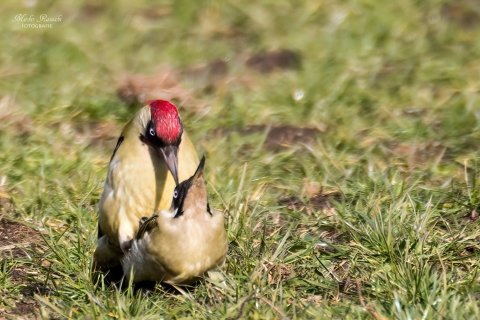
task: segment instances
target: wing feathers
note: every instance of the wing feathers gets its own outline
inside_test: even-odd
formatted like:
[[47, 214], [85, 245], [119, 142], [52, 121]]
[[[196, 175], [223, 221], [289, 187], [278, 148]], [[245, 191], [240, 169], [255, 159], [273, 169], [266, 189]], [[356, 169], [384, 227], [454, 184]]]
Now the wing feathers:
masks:
[[140, 227], [135, 237], [137, 240], [141, 239], [144, 235], [145, 233], [149, 232], [157, 226], [157, 222], [158, 214], [153, 214], [152, 217], [151, 217], [144, 222]]

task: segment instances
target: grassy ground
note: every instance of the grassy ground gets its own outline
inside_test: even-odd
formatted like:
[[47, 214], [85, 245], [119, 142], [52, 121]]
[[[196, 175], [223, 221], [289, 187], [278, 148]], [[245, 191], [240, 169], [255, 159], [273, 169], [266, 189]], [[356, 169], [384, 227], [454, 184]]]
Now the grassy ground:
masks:
[[[197, 1], [121, 2], [8, 0], [0, 9], [0, 217], [0, 317], [96, 318], [286, 318], [465, 319], [479, 317], [479, 211], [478, 164], [480, 68], [480, 4], [474, 0], [380, 1]], [[207, 280], [179, 294], [160, 287], [150, 297], [135, 295], [132, 290], [120, 291], [92, 279], [91, 263], [96, 241], [96, 210], [109, 159], [121, 127], [148, 97], [171, 98], [179, 107], [187, 129], [199, 152], [207, 156], [207, 175], [212, 206], [224, 210], [228, 222], [229, 250], [223, 281]], [[14, 20], [17, 14], [63, 18], [49, 29], [29, 29]]]

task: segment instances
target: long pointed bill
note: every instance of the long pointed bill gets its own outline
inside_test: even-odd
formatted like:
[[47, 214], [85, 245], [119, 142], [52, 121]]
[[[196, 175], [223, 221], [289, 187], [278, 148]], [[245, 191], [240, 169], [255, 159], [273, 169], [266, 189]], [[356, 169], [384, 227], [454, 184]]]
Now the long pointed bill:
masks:
[[[204, 177], [205, 156], [203, 156], [193, 176], [188, 179], [181, 182], [176, 188], [174, 192], [174, 196], [172, 200], [171, 210], [176, 210], [174, 218], [180, 217], [183, 213], [183, 208], [184, 202], [188, 195], [192, 187], [198, 191], [199, 185], [195, 182], [199, 179], [203, 179]], [[203, 188], [205, 188], [205, 184], [203, 184]]]
[[177, 159], [178, 147], [176, 146], [171, 145], [160, 148], [164, 157], [169, 170], [173, 176], [174, 179], [177, 186], [179, 184], [178, 177], [178, 157]]
[[202, 176], [203, 176], [204, 169], [205, 163], [205, 156], [203, 156], [199, 164], [193, 177], [192, 176], [193, 180], [199, 179], [198, 178]]

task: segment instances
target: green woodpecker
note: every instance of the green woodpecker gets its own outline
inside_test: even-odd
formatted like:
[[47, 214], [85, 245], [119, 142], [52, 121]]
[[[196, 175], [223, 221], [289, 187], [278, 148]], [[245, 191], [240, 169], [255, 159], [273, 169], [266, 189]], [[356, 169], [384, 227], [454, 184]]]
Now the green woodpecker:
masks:
[[108, 172], [99, 206], [98, 229], [98, 242], [94, 257], [94, 265], [101, 269], [107, 269], [119, 264], [121, 257], [129, 248], [130, 241], [138, 231], [140, 217], [150, 216], [158, 210], [169, 209], [173, 192], [179, 180], [183, 181], [193, 175], [197, 167], [198, 159], [194, 146], [183, 129], [183, 125], [176, 107], [168, 101], [157, 100], [151, 102], [136, 113], [132, 120], [126, 125], [118, 141], [110, 161]]
[[122, 263], [123, 271], [128, 280], [133, 274], [133, 283], [144, 281], [160, 281], [171, 284], [188, 284], [194, 282], [204, 275], [207, 271], [215, 269], [223, 264], [226, 256], [228, 246], [223, 214], [217, 211], [211, 211], [208, 203], [204, 171], [205, 157], [203, 157], [194, 175], [181, 183], [174, 189], [172, 204], [170, 210], [161, 210], [142, 223], [137, 234], [131, 242], [131, 249], [123, 256]]

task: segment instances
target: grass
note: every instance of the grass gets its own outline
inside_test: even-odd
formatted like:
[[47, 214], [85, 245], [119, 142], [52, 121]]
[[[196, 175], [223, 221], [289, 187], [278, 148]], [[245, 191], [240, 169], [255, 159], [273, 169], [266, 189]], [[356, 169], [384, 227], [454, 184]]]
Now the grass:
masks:
[[[2, 219], [17, 222], [15, 231], [1, 224], [0, 253], [0, 317], [86, 318], [206, 318], [231, 319], [284, 318], [465, 319], [480, 317], [478, 264], [480, 231], [478, 213], [480, 209], [478, 147], [479, 136], [479, 63], [480, 7], [475, 1], [322, 1], [177, 1], [98, 2], [68, 1], [7, 1], [0, 10], [0, 47], [0, 212]], [[136, 295], [131, 288], [121, 292], [92, 277], [91, 262], [96, 243], [97, 207], [109, 159], [121, 127], [141, 107], [139, 102], [122, 103], [116, 93], [129, 75], [157, 75], [167, 71], [175, 75], [173, 98], [199, 154], [206, 154], [211, 206], [225, 211], [230, 245], [222, 280], [208, 278], [197, 286], [174, 293], [159, 285], [151, 296]], [[285, 48], [300, 56], [299, 67], [264, 73], [245, 67], [245, 60], [255, 54]], [[320, 134], [292, 143], [268, 132], [271, 125], [318, 129]], [[16, 14], [63, 16], [51, 29], [28, 29], [13, 21]], [[218, 58], [225, 62], [229, 70], [216, 76], [201, 66]], [[29, 227], [39, 232], [25, 238]]]

